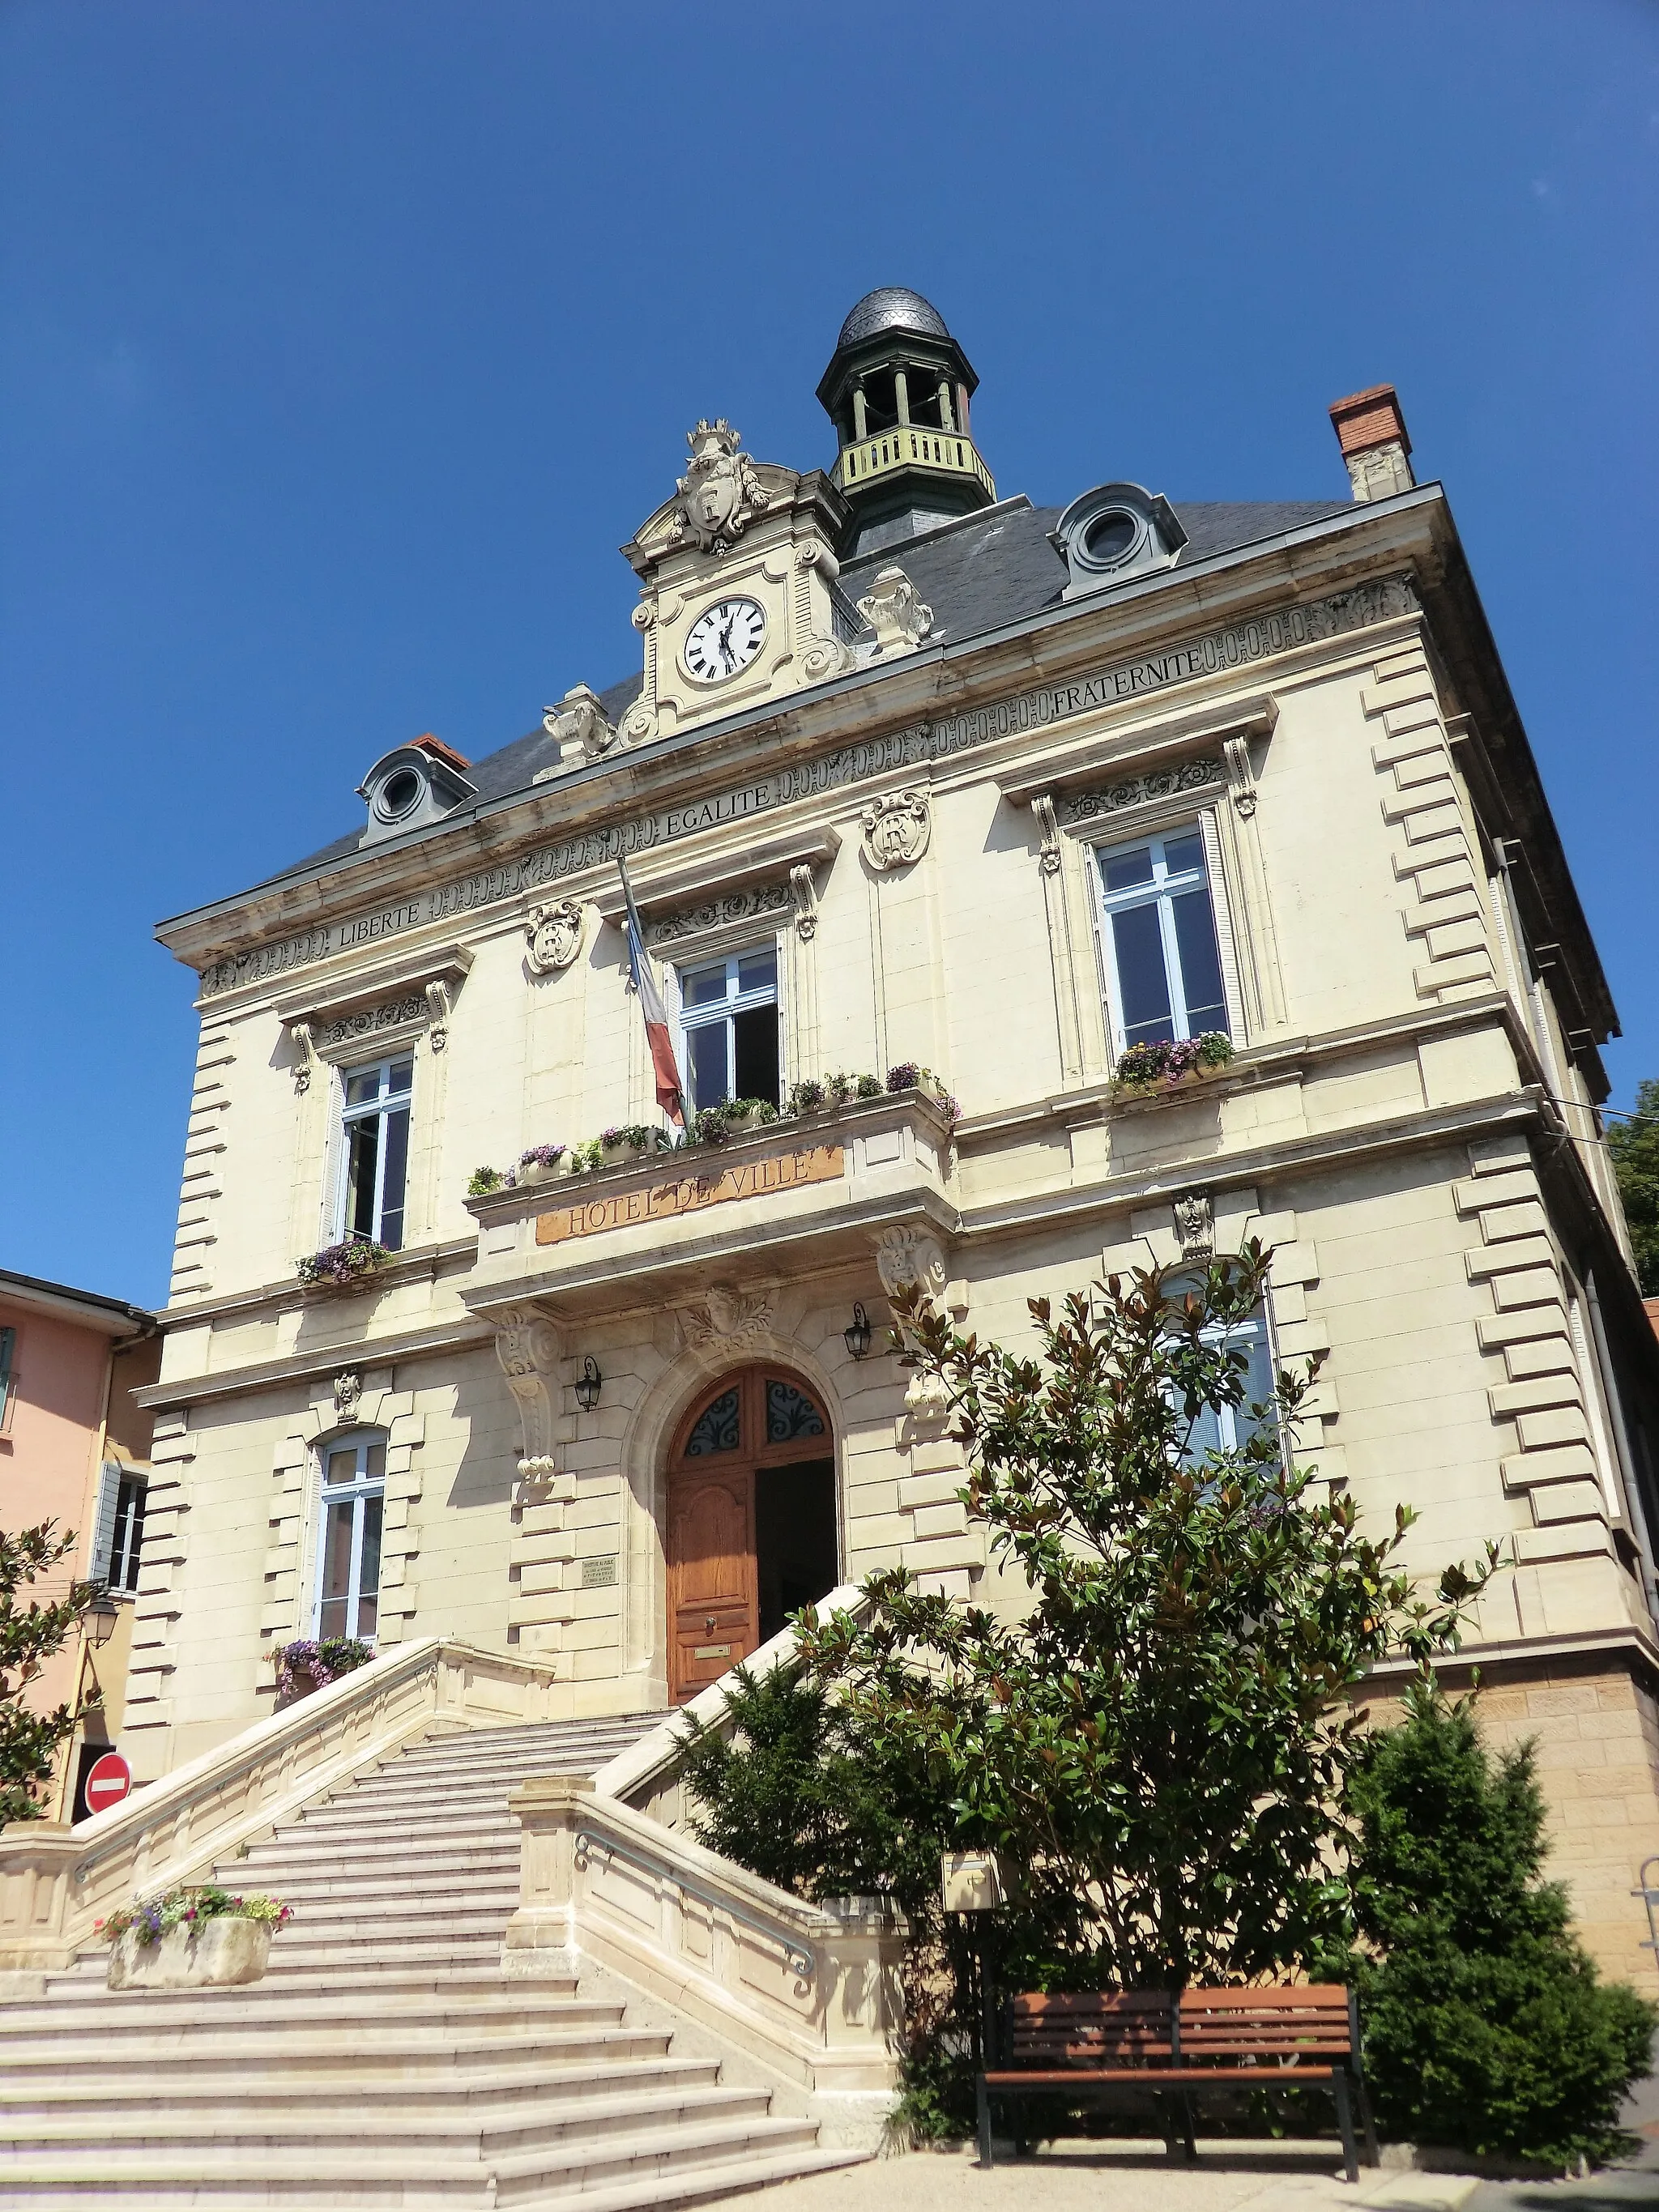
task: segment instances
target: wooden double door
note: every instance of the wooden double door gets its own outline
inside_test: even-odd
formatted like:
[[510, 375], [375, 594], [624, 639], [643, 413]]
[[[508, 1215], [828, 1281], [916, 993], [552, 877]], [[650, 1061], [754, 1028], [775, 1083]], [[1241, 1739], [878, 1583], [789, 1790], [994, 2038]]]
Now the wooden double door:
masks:
[[676, 1434], [668, 1470], [666, 1518], [670, 1692], [673, 1703], [682, 1703], [744, 1659], [783, 1626], [787, 1614], [827, 1594], [836, 1583], [838, 1564], [833, 1436], [824, 1410], [799, 1381], [780, 1370], [757, 1365], [726, 1377], [697, 1401]]

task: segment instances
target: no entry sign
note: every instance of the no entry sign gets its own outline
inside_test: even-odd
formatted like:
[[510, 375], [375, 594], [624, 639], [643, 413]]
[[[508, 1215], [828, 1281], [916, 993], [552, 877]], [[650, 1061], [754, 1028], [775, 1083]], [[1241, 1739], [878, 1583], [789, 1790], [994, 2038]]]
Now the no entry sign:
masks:
[[93, 1814], [122, 1801], [130, 1791], [133, 1782], [129, 1765], [120, 1753], [111, 1751], [101, 1755], [87, 1771], [82, 1789], [88, 1814]]

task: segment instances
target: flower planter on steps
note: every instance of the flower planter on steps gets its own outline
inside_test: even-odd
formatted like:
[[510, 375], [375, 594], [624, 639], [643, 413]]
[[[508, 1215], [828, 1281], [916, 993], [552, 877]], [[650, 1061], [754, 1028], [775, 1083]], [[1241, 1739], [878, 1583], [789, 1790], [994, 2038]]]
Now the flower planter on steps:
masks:
[[261, 1979], [268, 1967], [273, 1929], [270, 1924], [245, 1917], [226, 1916], [212, 1918], [195, 1926], [179, 1926], [166, 1931], [153, 1943], [140, 1943], [137, 1929], [125, 1931], [112, 1947], [106, 1983], [110, 1990], [145, 1989], [167, 1990], [242, 1985]]

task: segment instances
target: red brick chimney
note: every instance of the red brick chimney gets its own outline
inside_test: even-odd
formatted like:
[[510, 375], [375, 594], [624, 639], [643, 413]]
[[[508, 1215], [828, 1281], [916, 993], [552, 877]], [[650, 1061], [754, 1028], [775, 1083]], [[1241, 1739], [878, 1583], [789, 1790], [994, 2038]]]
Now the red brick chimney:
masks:
[[467, 759], [429, 732], [411, 740], [412, 744], [459, 771], [465, 771], [471, 765]]
[[1385, 384], [1355, 393], [1332, 404], [1329, 412], [1348, 471], [1355, 500], [1370, 501], [1412, 489], [1416, 482], [1409, 461], [1411, 445], [1395, 386]]

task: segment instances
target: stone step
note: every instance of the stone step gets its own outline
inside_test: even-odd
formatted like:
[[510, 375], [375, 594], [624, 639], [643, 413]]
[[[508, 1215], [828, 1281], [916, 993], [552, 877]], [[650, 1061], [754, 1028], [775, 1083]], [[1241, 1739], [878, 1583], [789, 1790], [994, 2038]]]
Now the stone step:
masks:
[[[520, 1899], [520, 1884], [516, 1875], [506, 1879], [493, 1875], [488, 1882], [421, 1888], [412, 1881], [400, 1884], [368, 1880], [359, 1884], [344, 1875], [337, 1878], [343, 1887], [334, 1889], [295, 1890], [286, 1900], [295, 1905], [297, 1926], [303, 1899], [303, 1923], [309, 1928], [322, 1929], [345, 1919], [362, 1927], [405, 1928], [414, 1921], [440, 1919], [447, 1925], [469, 1929], [487, 1920], [499, 1928], [516, 1909]], [[272, 1953], [289, 1929], [276, 1934]]]
[[355, 1867], [404, 1866], [416, 1860], [429, 1868], [518, 1863], [520, 1841], [518, 1829], [504, 1825], [500, 1833], [486, 1830], [473, 1835], [419, 1838], [417, 1833], [389, 1837], [307, 1837], [302, 1831], [289, 1832], [280, 1844], [274, 1840], [254, 1846], [245, 1855], [218, 1868], [216, 1877], [245, 1887], [291, 1868], [296, 1871], [348, 1863]]
[[[198, 2148], [182, 2158], [176, 2149], [123, 2152], [118, 2187], [122, 2203], [362, 2205], [404, 2208], [427, 2205], [484, 2206], [490, 2179], [496, 2204], [579, 2199], [586, 2207], [589, 2190], [677, 2182], [713, 2165], [738, 2163], [749, 2154], [810, 2157], [815, 2148], [816, 2124], [805, 2119], [740, 2118], [684, 2125], [669, 2133], [617, 2133], [575, 2146], [503, 2155], [485, 2164], [479, 2157], [423, 2152], [416, 2160], [389, 2161], [379, 2147], [298, 2146]], [[39, 2153], [5, 2167], [8, 2199], [15, 2207], [88, 2200], [83, 2192], [95, 2181], [110, 2203], [110, 2161], [88, 2160], [84, 2144], [61, 2154]]]
[[[582, 2100], [636, 2094], [672, 2098], [685, 2091], [719, 2086], [720, 2061], [670, 2055], [658, 2059], [629, 2056], [611, 2064], [592, 2062], [550, 2070], [540, 2063], [477, 2069], [447, 2081], [427, 2080], [419, 2086], [419, 2110], [511, 2112], [529, 2104], [550, 2113]], [[164, 2108], [203, 2113], [207, 2133], [216, 2136], [225, 2107], [278, 2116], [291, 2123], [290, 2134], [302, 2135], [307, 2124], [338, 2093], [337, 2073], [290, 2074], [270, 2081], [243, 2073], [218, 2081], [190, 2080]], [[154, 2079], [124, 2063], [118, 2068], [81, 2081], [41, 2080], [7, 2104], [8, 2125], [15, 2130], [35, 2118], [77, 2114], [83, 2140], [91, 2140], [100, 2113], [152, 2115], [160, 2108]], [[371, 2116], [387, 2111], [405, 2114], [410, 2108], [410, 2085], [401, 2078], [352, 2081], [353, 2106]]]
[[[497, 1988], [470, 1997], [436, 1997], [427, 2004], [412, 2004], [407, 1997], [337, 1993], [321, 2008], [313, 1990], [290, 1991], [265, 1981], [250, 1987], [213, 1991], [210, 2024], [216, 2031], [248, 2023], [316, 2025], [322, 2017], [332, 2029], [374, 2029], [407, 2023], [436, 2027], [486, 2026], [501, 2022], [544, 2027], [621, 2025], [625, 2007], [615, 2000], [548, 1996], [540, 1982]], [[194, 1990], [112, 1992], [101, 1989], [87, 1999], [71, 2004], [21, 2003], [0, 2006], [0, 2061], [16, 2041], [94, 2033], [111, 2039], [184, 2022], [205, 2024], [203, 1993]]]
[[[424, 2095], [415, 2110], [405, 2099], [378, 2111], [363, 2109], [355, 2099], [349, 2112], [316, 2106], [295, 2130], [292, 2113], [235, 2103], [231, 2109], [182, 2099], [104, 2114], [98, 2134], [125, 2166], [129, 2158], [176, 2157], [182, 2147], [207, 2136], [216, 2151], [279, 2149], [298, 2132], [307, 2147], [416, 2144], [422, 2164], [430, 2155], [516, 2159], [542, 2149], [568, 2154], [574, 2145], [629, 2134], [637, 2136], [683, 2126], [750, 2123], [767, 2118], [771, 2093], [765, 2087], [690, 2084], [672, 2092], [659, 2082], [605, 2094], [550, 2100], [544, 2110], [526, 2103], [518, 2108], [437, 2107]], [[0, 2185], [11, 2168], [84, 2147], [87, 2135], [82, 2121], [27, 2117], [13, 2118], [7, 2140], [0, 2140]]]
[[[122, 2064], [160, 2069], [182, 2066], [198, 2081], [260, 2073], [275, 2075], [305, 2069], [331, 2072], [337, 2082], [402, 2075], [442, 2078], [484, 2066], [537, 2059], [550, 2071], [567, 2063], [618, 2062], [629, 2054], [665, 2057], [672, 2041], [670, 2030], [628, 2027], [540, 2031], [532, 2027], [459, 2033], [452, 2028], [400, 2026], [396, 2032], [343, 2046], [340, 2038], [313, 2023], [303, 2028], [275, 2024], [205, 2033], [201, 2021], [157, 2028], [125, 2045]], [[42, 2071], [85, 2074], [109, 2069], [109, 2051], [96, 2033], [29, 2044], [7, 2051], [0, 2066], [0, 2101], [24, 2094]]]

